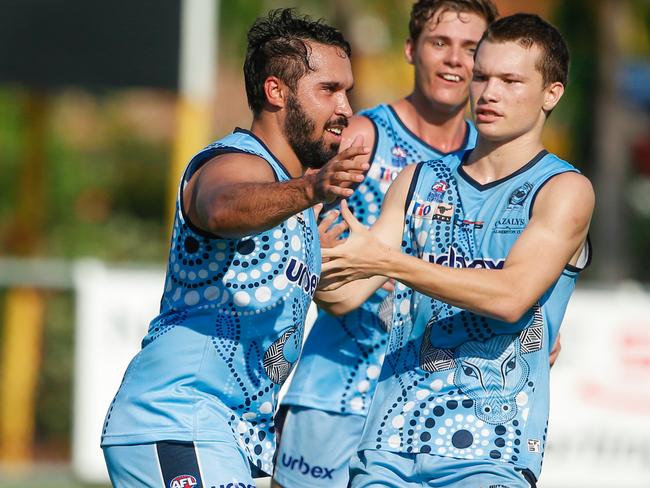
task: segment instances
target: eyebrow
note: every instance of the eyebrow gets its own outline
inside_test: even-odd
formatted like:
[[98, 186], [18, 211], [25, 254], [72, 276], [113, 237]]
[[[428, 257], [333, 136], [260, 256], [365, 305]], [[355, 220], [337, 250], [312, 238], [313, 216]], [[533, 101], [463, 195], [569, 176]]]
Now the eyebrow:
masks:
[[510, 78], [527, 79], [524, 75], [516, 73], [504, 72], [506, 73], [487, 73], [480, 69], [474, 68], [472, 71], [473, 75], [495, 76], [501, 78]]
[[345, 89], [345, 87], [343, 83], [334, 81], [325, 81], [320, 83], [321, 86], [327, 88], [334, 90], [338, 90], [343, 89], [347, 92], [351, 91], [354, 87], [354, 83], [350, 88]]
[[[429, 34], [424, 36], [424, 40], [436, 40], [438, 39], [446, 41], [453, 41], [451, 40], [453, 39], [448, 36], [444, 35], [433, 34]], [[463, 45], [477, 45], [479, 41], [475, 41], [470, 39], [463, 39], [459, 41]]]

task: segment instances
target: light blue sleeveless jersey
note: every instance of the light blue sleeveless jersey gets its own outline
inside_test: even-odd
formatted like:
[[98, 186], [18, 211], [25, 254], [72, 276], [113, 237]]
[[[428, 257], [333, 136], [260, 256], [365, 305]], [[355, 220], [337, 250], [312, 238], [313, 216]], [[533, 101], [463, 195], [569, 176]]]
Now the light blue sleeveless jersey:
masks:
[[[388, 293], [380, 290], [358, 309], [344, 316], [335, 317], [321, 311], [308, 338], [288, 391], [283, 400], [283, 404], [307, 407], [333, 412], [366, 415], [379, 374], [386, 346], [387, 330], [380, 317], [379, 310]], [[368, 226], [377, 220], [386, 191], [402, 169], [409, 164], [441, 157], [441, 153], [423, 141], [408, 129], [389, 105], [383, 104], [359, 113], [371, 120], [375, 129], [375, 142], [370, 159], [371, 166], [365, 178], [348, 201], [351, 210], [359, 221]], [[476, 131], [473, 125], [467, 121], [466, 137], [462, 146], [455, 154], [462, 154], [466, 150], [474, 147], [476, 140]], [[390, 308], [386, 319], [390, 323]]]
[[237, 239], [221, 238], [202, 231], [192, 225], [181, 207], [183, 186], [203, 164], [218, 154], [239, 152], [257, 155], [267, 161], [280, 182], [291, 178], [282, 165], [252, 133], [239, 129], [200, 152], [189, 162], [180, 187], [164, 292], [159, 316], [152, 321], [139, 353], [132, 361], [107, 415], [102, 438], [102, 446], [149, 443], [160, 440], [236, 442], [247, 455], [252, 464], [270, 475], [275, 445], [273, 417], [279, 388], [287, 377], [300, 352], [305, 316], [320, 275], [320, 245], [313, 211], [309, 208], [267, 231]]
[[[377, 449], [405, 453], [426, 453], [466, 460], [489, 460], [512, 464], [517, 469], [528, 469], [539, 476], [546, 437], [549, 394], [549, 355], [578, 275], [577, 268], [568, 267], [537, 303], [518, 323], [505, 323], [469, 312], [428, 297], [398, 283], [394, 295], [392, 327], [383, 367], [359, 449]], [[464, 173], [460, 158], [455, 155], [421, 164], [416, 170], [408, 196], [402, 251], [430, 262], [452, 267], [500, 269], [515, 241], [528, 223], [533, 203], [539, 190], [553, 176], [576, 168], [543, 150], [530, 162], [508, 177], [482, 186]]]

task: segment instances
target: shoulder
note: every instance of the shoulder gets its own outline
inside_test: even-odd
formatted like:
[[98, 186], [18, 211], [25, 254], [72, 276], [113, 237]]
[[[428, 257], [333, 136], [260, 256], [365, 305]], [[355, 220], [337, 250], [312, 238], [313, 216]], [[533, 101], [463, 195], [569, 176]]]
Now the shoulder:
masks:
[[585, 203], [591, 203], [593, 205], [595, 198], [593, 187], [589, 179], [579, 172], [573, 171], [569, 171], [552, 176], [548, 181], [539, 191], [538, 199], [558, 198], [582, 200]]
[[201, 179], [219, 179], [225, 183], [231, 181], [246, 182], [268, 182], [275, 181], [275, 174], [269, 162], [260, 156], [251, 153], [235, 151], [220, 154], [212, 158], [204, 164], [197, 176]]
[[576, 221], [588, 221], [591, 217], [595, 203], [595, 194], [590, 180], [578, 172], [570, 171], [552, 176], [539, 191], [533, 204], [532, 214], [540, 216], [552, 214], [562, 214]]
[[400, 172], [397, 177], [391, 185], [390, 188], [393, 192], [398, 189], [401, 191], [407, 191], [411, 184], [415, 176], [420, 170], [425, 163], [419, 163], [417, 164], [411, 164], [407, 166], [402, 170]]
[[348, 126], [344, 129], [342, 147], [346, 147], [350, 145], [353, 140], [358, 136], [362, 136], [364, 140], [364, 144], [371, 147], [376, 137], [376, 129], [374, 123], [366, 116], [357, 114], [351, 117], [348, 121]]

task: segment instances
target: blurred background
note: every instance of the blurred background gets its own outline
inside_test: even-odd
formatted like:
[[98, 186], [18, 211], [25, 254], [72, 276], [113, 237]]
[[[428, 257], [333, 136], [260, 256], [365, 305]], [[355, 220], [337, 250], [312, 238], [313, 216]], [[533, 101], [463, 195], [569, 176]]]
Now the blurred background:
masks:
[[[115, 0], [109, 3], [77, 0], [0, 0], [0, 377], [0, 488], [24, 486], [63, 487], [100, 486], [106, 483], [98, 444], [102, 418], [125, 368], [157, 308], [166, 260], [171, 214], [180, 171], [195, 151], [239, 126], [250, 126], [242, 73], [247, 30], [254, 19], [272, 8], [291, 6], [339, 27], [352, 43], [355, 84], [351, 102], [355, 110], [404, 97], [412, 88], [412, 70], [402, 56], [411, 2], [406, 0], [344, 0], [287, 2], [272, 0]], [[650, 486], [650, 268], [650, 0], [496, 0], [502, 16], [520, 11], [539, 13], [559, 27], [569, 43], [572, 59], [569, 88], [546, 128], [546, 147], [582, 170], [594, 183], [598, 203], [591, 232], [595, 259], [580, 281], [579, 294], [565, 321], [562, 355], [555, 369], [548, 456], [540, 487]], [[606, 473], [615, 474], [619, 482], [606, 482]], [[573, 432], [580, 418], [586, 429]]]

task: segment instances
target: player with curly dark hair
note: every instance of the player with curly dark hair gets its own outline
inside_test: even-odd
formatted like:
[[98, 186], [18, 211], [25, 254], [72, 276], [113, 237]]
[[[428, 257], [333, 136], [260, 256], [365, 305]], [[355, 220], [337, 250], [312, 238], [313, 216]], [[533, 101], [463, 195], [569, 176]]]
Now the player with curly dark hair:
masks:
[[191, 159], [180, 182], [166, 281], [159, 315], [153, 319], [138, 355], [132, 360], [107, 415], [101, 443], [114, 487], [254, 487], [253, 476], [272, 472], [275, 447], [274, 411], [278, 391], [300, 353], [305, 317], [320, 274], [321, 257], [314, 205], [352, 194], [351, 185], [362, 180], [367, 164], [355, 158], [368, 152], [359, 140], [339, 153], [342, 133], [352, 112], [346, 95], [353, 85], [349, 45], [340, 33], [323, 22], [296, 15], [291, 9], [282, 9], [256, 21], [251, 28], [244, 72], [249, 103], [254, 115], [250, 130], [239, 129], [208, 146]]

